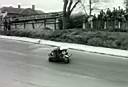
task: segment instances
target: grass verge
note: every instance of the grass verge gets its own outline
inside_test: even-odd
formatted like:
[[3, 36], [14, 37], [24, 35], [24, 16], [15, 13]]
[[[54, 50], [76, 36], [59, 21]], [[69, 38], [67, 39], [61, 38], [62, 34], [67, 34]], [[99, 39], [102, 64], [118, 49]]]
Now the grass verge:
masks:
[[13, 36], [27, 37], [34, 38], [46, 39], [48, 40], [64, 42], [75, 43], [81, 44], [94, 46], [101, 47], [114, 48], [119, 49], [128, 50], [128, 33], [126, 32], [114, 32], [98, 31], [87, 31], [79, 29], [75, 29], [61, 30], [51, 31], [53, 30], [38, 30], [34, 29], [36, 30], [18, 29], [20, 30], [16, 29], [5, 33], [4, 31], [0, 30], [0, 34], [8, 35]]

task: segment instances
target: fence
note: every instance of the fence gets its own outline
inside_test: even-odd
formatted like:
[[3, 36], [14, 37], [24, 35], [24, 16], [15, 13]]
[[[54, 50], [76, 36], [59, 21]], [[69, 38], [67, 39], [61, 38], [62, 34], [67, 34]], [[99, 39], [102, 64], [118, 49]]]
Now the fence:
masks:
[[92, 21], [87, 21], [83, 22], [83, 29], [97, 30], [110, 31], [128, 31], [128, 21], [124, 21], [112, 20], [105, 20], [107, 21], [101, 20], [94, 20]]
[[[9, 19], [11, 22], [11, 29], [34, 29], [41, 28], [39, 29], [43, 28], [41, 29], [45, 28], [49, 28], [55, 30], [60, 28], [60, 23], [59, 18], [61, 18], [57, 16], [51, 17], [52, 16], [47, 16], [47, 17], [43, 15], [40, 15], [36, 16], [29, 16], [14, 18]], [[128, 31], [128, 20], [111, 20], [113, 19], [107, 20], [102, 20], [96, 19], [94, 20], [88, 20], [83, 22], [83, 29], [88, 30], [88, 29], [93, 31], [97, 30], [108, 31]], [[4, 29], [3, 25], [4, 26], [3, 20], [1, 18], [0, 25], [1, 23], [0, 29]], [[82, 22], [81, 23], [82, 25]]]
[[[41, 29], [45, 28], [49, 28], [55, 30], [59, 28], [59, 23], [58, 18], [60, 18], [56, 16], [52, 17], [50, 14], [49, 16], [43, 15], [34, 15], [32, 16], [28, 16], [13, 18], [9, 18], [1, 19], [0, 22], [0, 29], [4, 29], [5, 25], [6, 25], [10, 24], [8, 25], [12, 28], [10, 29], [34, 29], [41, 28], [39, 29], [43, 28]], [[7, 24], [5, 23], [5, 19], [8, 23]]]

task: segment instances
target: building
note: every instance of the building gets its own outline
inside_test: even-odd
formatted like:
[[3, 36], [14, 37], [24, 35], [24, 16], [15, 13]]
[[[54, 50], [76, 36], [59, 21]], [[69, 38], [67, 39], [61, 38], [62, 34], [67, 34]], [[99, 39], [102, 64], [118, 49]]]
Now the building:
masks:
[[26, 8], [21, 8], [21, 7], [19, 4], [17, 8], [11, 7], [13, 6], [8, 7], [4, 7], [0, 8], [1, 13], [3, 13], [7, 12], [7, 16], [9, 17], [13, 17], [26, 16], [37, 15], [42, 14], [45, 12], [38, 10], [35, 9], [35, 5], [32, 5], [32, 8], [28, 8], [24, 9]]

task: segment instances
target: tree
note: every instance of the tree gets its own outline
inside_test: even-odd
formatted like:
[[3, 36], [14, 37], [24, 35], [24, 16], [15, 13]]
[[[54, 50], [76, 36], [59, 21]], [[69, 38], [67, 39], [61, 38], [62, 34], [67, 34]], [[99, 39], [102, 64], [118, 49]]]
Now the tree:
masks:
[[128, 12], [128, 0], [125, 0], [124, 3], [126, 7], [126, 11]]
[[70, 28], [71, 24], [71, 22], [70, 18], [71, 14], [75, 8], [80, 2], [80, 0], [63, 0], [64, 3], [63, 8], [63, 29], [67, 29]]

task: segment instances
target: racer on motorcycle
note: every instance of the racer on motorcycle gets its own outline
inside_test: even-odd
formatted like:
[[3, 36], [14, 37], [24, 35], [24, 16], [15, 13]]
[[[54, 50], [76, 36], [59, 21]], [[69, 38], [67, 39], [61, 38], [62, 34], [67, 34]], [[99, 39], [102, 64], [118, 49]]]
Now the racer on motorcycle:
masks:
[[66, 48], [60, 47], [56, 47], [58, 48], [55, 48], [52, 52], [55, 58], [60, 59], [58, 58], [63, 58], [63, 55], [67, 55], [68, 53]]
[[68, 55], [68, 51], [67, 50], [69, 49], [62, 47], [58, 47], [53, 50], [52, 51], [49, 55], [49, 62], [63, 62], [67, 64], [70, 62], [70, 58], [68, 58], [72, 56], [70, 55]]
[[56, 58], [60, 58], [60, 56], [61, 52], [60, 47], [55, 48], [52, 52], [54, 57]]

